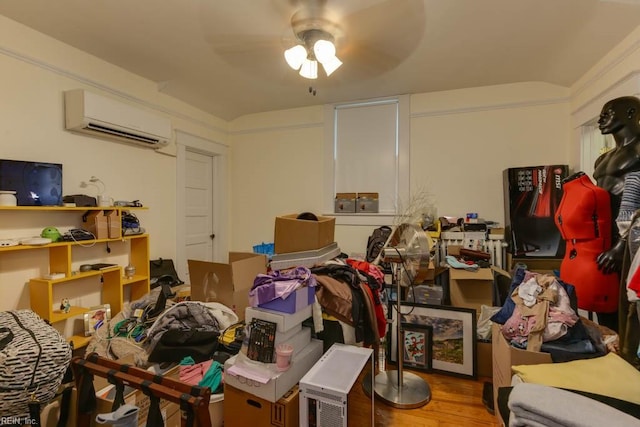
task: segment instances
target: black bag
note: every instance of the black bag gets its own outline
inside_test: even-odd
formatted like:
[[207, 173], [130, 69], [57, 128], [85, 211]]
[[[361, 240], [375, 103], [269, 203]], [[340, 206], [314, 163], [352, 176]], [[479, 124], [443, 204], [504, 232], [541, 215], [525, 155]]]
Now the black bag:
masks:
[[184, 282], [179, 278], [173, 262], [173, 260], [160, 258], [156, 260], [150, 260], [150, 287], [154, 288], [164, 283], [166, 283], [173, 287], [184, 284]]
[[211, 359], [219, 345], [218, 339], [221, 334], [217, 331], [211, 331], [192, 329], [183, 330], [179, 329], [170, 329], [163, 333], [159, 341], [148, 356], [148, 361], [153, 363], [174, 362], [179, 362], [184, 358], [188, 356], [192, 357], [196, 363], [199, 363]]
[[[392, 231], [391, 227], [387, 226], [382, 226], [375, 229], [368, 239], [367, 246], [366, 261], [370, 263], [374, 261], [380, 252], [384, 247]], [[380, 262], [378, 265], [386, 272], [390, 272], [391, 268], [389, 263]]]

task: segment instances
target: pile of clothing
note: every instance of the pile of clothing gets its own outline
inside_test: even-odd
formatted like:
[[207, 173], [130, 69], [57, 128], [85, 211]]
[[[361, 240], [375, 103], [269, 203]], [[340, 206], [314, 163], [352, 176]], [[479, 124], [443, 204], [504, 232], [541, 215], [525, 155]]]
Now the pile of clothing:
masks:
[[222, 304], [215, 302], [184, 301], [177, 303], [167, 300], [166, 305], [157, 315], [149, 316], [145, 314], [155, 312], [161, 288], [155, 288], [148, 294], [128, 304], [112, 319], [97, 329], [87, 348], [87, 354], [94, 352], [109, 359], [118, 359], [128, 356], [133, 356], [136, 366], [147, 367], [154, 363], [177, 363], [186, 357], [191, 357], [197, 363], [209, 360], [217, 350], [219, 345], [218, 337], [230, 326], [238, 323], [238, 317], [231, 309]]
[[365, 345], [377, 347], [386, 331], [386, 320], [381, 299], [381, 292], [384, 286], [384, 275], [380, 267], [371, 263], [342, 256], [339, 256], [311, 268], [303, 267], [271, 271], [266, 274], [258, 274], [249, 293], [249, 304], [254, 307], [279, 298], [284, 298], [304, 286], [315, 288], [315, 302], [313, 306], [313, 329], [317, 336], [324, 341], [325, 351], [333, 342], [350, 343], [361, 342]]
[[577, 314], [577, 302], [575, 288], [571, 285], [563, 282], [553, 275], [532, 272], [523, 267], [518, 267], [514, 272], [509, 294], [502, 308], [490, 318], [492, 322], [502, 325], [500, 329], [503, 336], [512, 346], [533, 351], [549, 352], [554, 362], [596, 357], [606, 354], [607, 350], [599, 330], [591, 325], [586, 325]]

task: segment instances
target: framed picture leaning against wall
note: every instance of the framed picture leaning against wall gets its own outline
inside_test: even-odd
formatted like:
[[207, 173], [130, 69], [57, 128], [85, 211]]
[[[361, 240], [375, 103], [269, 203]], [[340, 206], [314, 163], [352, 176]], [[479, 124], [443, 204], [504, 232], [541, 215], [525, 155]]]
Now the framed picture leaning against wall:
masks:
[[[399, 307], [401, 315], [399, 320], [408, 327], [428, 326], [432, 327], [432, 370], [436, 372], [445, 373], [472, 378], [476, 378], [476, 310], [472, 309], [438, 305], [430, 305], [407, 302], [401, 302]], [[389, 302], [389, 309], [393, 322], [389, 329], [388, 346], [389, 363], [396, 363], [397, 355], [397, 340], [395, 323], [398, 318], [398, 305], [394, 302]]]

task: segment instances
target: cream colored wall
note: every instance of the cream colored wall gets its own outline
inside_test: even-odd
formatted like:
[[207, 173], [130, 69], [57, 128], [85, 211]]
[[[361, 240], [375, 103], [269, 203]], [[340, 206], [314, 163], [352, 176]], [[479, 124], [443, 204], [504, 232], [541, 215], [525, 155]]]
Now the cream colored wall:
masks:
[[[483, 218], [503, 222], [502, 171], [509, 167], [568, 162], [567, 142], [569, 138], [568, 89], [537, 82], [424, 94], [411, 95], [411, 192], [425, 190], [433, 195], [440, 215], [462, 216], [467, 212], [478, 212]], [[231, 245], [233, 250], [245, 250], [257, 243], [273, 241], [274, 219], [276, 215], [306, 211], [322, 214], [323, 197], [333, 197], [323, 193], [323, 152], [324, 136], [322, 111], [319, 107], [246, 116], [230, 124], [233, 145], [232, 176], [233, 183], [232, 208], [233, 225]], [[347, 254], [364, 252], [368, 236], [377, 225], [337, 225], [335, 239]]]
[[633, 32], [599, 61], [583, 76], [577, 82], [571, 86], [571, 101], [572, 129], [570, 149], [570, 161], [576, 168], [580, 168], [580, 127], [588, 120], [598, 117], [601, 107], [609, 100], [619, 96], [640, 95], [640, 25]]
[[[106, 193], [118, 200], [139, 200], [150, 209], [136, 213], [151, 237], [151, 257], [175, 258], [176, 252], [176, 169], [175, 146], [165, 149], [163, 154], [144, 148], [73, 134], [64, 130], [63, 90], [82, 88], [116, 98], [170, 118], [174, 128], [211, 140], [227, 143], [225, 122], [165, 95], [159, 92], [155, 83], [144, 79], [40, 34], [4, 17], [0, 17], [0, 140], [0, 158], [63, 163], [63, 194], [85, 193], [95, 196], [95, 187], [82, 188], [80, 184], [94, 175], [106, 183]], [[22, 251], [0, 254], [0, 310], [29, 307], [28, 279], [48, 272], [46, 251]], [[14, 214], [0, 211], [0, 238], [16, 238], [37, 235], [46, 226], [57, 226], [63, 231], [79, 223], [79, 214], [50, 214], [26, 213]], [[75, 282], [64, 293], [84, 300], [73, 302], [84, 306], [99, 302], [98, 290], [88, 295], [83, 283]], [[79, 261], [99, 260], [106, 256], [106, 244], [73, 253]], [[117, 243], [112, 248], [118, 262], [127, 263], [126, 252]]]
[[568, 104], [568, 89], [543, 83], [522, 83], [416, 95], [412, 96], [411, 115], [411, 192], [426, 190], [432, 195], [438, 209], [438, 216], [463, 216], [468, 212], [477, 212], [482, 219], [504, 222], [503, 184], [502, 173], [506, 168], [554, 164], [566, 164], [568, 160], [567, 143], [569, 139]]
[[233, 142], [231, 165], [232, 193], [232, 215], [231, 250], [242, 251], [251, 250], [253, 245], [273, 241], [274, 229], [274, 218], [279, 215], [308, 211], [320, 214], [322, 209], [323, 182], [323, 106], [312, 107], [244, 116], [230, 125], [230, 138]]

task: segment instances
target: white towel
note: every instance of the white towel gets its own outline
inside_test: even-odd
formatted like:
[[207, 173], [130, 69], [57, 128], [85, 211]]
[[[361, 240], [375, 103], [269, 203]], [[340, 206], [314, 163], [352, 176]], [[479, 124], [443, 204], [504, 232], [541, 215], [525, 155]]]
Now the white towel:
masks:
[[601, 427], [605, 426], [626, 427], [640, 427], [640, 420], [605, 404], [582, 395], [553, 387], [529, 383], [520, 383], [515, 385], [510, 394], [508, 404], [510, 410], [509, 427]]

